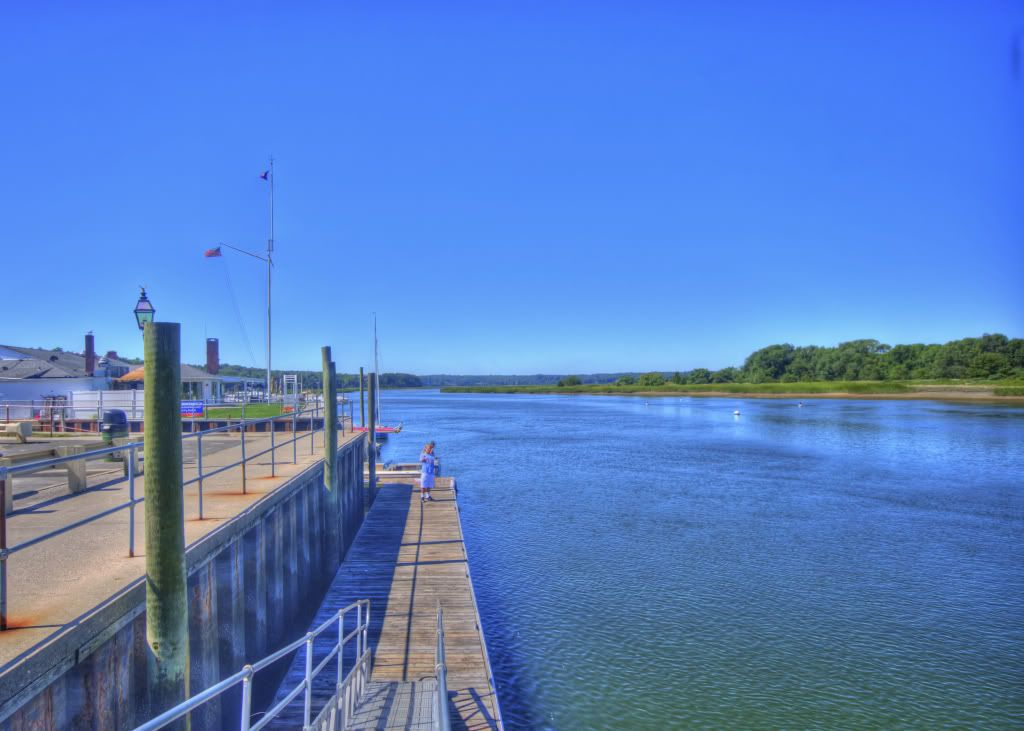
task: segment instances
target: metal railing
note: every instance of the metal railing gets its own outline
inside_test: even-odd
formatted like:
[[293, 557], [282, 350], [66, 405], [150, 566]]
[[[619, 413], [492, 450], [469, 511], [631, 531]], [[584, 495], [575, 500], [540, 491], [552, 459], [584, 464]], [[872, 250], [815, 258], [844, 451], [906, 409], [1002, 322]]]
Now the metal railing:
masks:
[[[128, 556], [135, 557], [135, 511], [138, 504], [144, 502], [145, 498], [136, 496], [137, 467], [139, 462], [137, 452], [145, 444], [141, 441], [17, 465], [0, 465], [0, 630], [7, 630], [8, 605], [7, 568], [11, 555], [125, 509], [129, 510], [128, 531]], [[126, 473], [124, 477], [104, 484], [104, 488], [128, 481], [128, 497], [126, 501], [14, 545], [8, 545], [6, 499], [8, 490], [12, 488], [10, 477], [20, 473], [28, 473], [81, 461], [91, 460], [101, 456], [127, 452]], [[316, 429], [316, 420], [322, 410], [318, 406], [308, 411], [256, 419], [242, 420], [205, 431], [183, 434], [182, 440], [196, 439], [196, 476], [183, 482], [183, 488], [197, 483], [199, 519], [204, 519], [204, 481], [230, 469], [241, 466], [242, 493], [247, 494], [247, 463], [270, 453], [271, 476], [276, 476], [277, 450], [292, 444], [292, 464], [297, 464], [298, 441], [308, 438], [310, 443], [310, 455], [315, 454], [315, 436], [322, 428]], [[203, 471], [202, 437], [239, 429], [241, 436], [241, 458], [207, 472]], [[249, 426], [269, 422], [270, 447], [254, 453], [246, 453], [246, 433]], [[286, 421], [290, 415], [292, 438], [278, 442], [274, 423]], [[299, 417], [310, 419], [310, 430], [300, 436], [296, 428]], [[344, 419], [340, 419], [340, 434], [344, 435]]]
[[446, 659], [444, 641], [443, 613], [440, 604], [438, 604], [437, 613], [437, 630], [435, 660], [435, 674], [437, 684], [433, 724], [434, 731], [451, 731], [451, 721], [448, 700]]
[[[259, 731], [280, 715], [300, 693], [304, 693], [303, 728], [336, 731], [345, 728], [368, 681], [372, 666], [372, 655], [368, 643], [368, 629], [370, 618], [370, 601], [364, 598], [342, 609], [318, 627], [299, 639], [234, 674], [138, 727], [135, 731], [156, 731], [177, 720], [241, 683], [242, 687], [242, 700], [239, 727], [242, 731]], [[252, 723], [252, 680], [255, 673], [275, 663], [305, 645], [305, 672], [303, 680], [286, 694], [284, 698], [265, 713], [256, 723]], [[336, 693], [312, 722], [312, 682], [336, 656], [337, 660]], [[313, 662], [314, 640], [336, 624], [339, 637], [330, 652], [314, 667]], [[354, 662], [348, 673], [344, 673], [344, 646], [353, 638], [356, 644]], [[354, 610], [356, 614], [356, 628], [345, 634], [345, 616]]]
[[[33, 399], [0, 399], [0, 422], [21, 421], [36, 421], [42, 424], [62, 424], [67, 420], [81, 420], [101, 422], [104, 412], [111, 409], [124, 411], [129, 420], [141, 420], [144, 413], [144, 390], [114, 390], [113, 391], [69, 392], [70, 398], [64, 396]], [[267, 405], [266, 400], [224, 398], [220, 399], [205, 399], [197, 397], [185, 401], [203, 401], [204, 415], [195, 419], [210, 420], [223, 420], [224, 417], [211, 416], [206, 412], [212, 409], [242, 409], [242, 418], [245, 418], [245, 407]], [[270, 403], [288, 406], [322, 406], [322, 399], [307, 398], [296, 403], [287, 402], [277, 395]], [[349, 406], [351, 412], [352, 402], [339, 395], [339, 407]]]

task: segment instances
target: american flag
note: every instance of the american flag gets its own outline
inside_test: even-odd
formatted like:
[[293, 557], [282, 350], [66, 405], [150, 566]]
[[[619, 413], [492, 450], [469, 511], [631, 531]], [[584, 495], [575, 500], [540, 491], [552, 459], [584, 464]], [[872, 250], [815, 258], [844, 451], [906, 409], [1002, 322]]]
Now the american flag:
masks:
[[218, 246], [213, 248], [207, 249], [204, 254], [204, 257], [210, 258], [211, 257], [221, 257], [222, 255], [220, 246]]

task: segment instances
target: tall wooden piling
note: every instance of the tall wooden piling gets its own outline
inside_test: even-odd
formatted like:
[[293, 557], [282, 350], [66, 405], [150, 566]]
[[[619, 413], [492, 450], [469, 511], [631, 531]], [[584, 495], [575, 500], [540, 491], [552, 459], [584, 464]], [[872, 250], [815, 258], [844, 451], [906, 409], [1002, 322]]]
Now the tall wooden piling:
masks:
[[146, 591], [146, 632], [149, 649], [150, 709], [155, 715], [186, 699], [189, 674], [189, 648], [184, 523], [180, 359], [180, 327], [179, 323], [149, 322], [144, 328], [145, 377], [144, 427]]
[[360, 398], [361, 418], [360, 425], [366, 427], [366, 414], [364, 394], [365, 388], [365, 383], [364, 368], [360, 366]]
[[322, 353], [324, 414], [324, 484], [327, 489], [333, 491], [336, 485], [337, 423], [337, 398], [335, 365], [331, 359], [331, 346], [322, 346]]
[[367, 455], [369, 479], [368, 487], [370, 500], [374, 499], [376, 491], [376, 463], [377, 459], [376, 448], [376, 373], [370, 373], [368, 380], [368, 393], [367, 404], [368, 408], [367, 443]]

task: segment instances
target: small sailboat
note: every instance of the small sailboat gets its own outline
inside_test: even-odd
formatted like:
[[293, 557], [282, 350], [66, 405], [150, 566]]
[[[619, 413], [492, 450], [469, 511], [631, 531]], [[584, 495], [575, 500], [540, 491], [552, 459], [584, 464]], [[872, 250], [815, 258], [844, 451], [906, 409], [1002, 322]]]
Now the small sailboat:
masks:
[[[397, 425], [388, 425], [383, 422], [380, 401], [379, 360], [379, 347], [377, 333], [377, 325], [376, 316], [374, 313], [374, 370], [372, 376], [375, 380], [374, 384], [376, 397], [374, 404], [378, 422], [375, 425], [375, 435], [377, 439], [386, 439], [388, 435], [401, 432], [403, 425], [401, 422]], [[354, 431], [359, 432], [364, 432], [368, 431], [368, 426], [364, 425], [358, 427], [354, 427]]]

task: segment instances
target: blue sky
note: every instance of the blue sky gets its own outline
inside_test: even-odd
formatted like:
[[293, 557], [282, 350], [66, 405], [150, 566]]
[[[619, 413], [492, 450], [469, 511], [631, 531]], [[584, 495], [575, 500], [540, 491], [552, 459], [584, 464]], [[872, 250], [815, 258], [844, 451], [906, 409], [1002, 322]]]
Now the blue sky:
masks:
[[[225, 361], [262, 366], [265, 286], [261, 263], [238, 256], [204, 260], [202, 251], [220, 240], [259, 250], [266, 242], [266, 187], [257, 176], [273, 153], [277, 175], [274, 367], [317, 368], [320, 344], [331, 344], [342, 372], [371, 363], [372, 311], [378, 314], [385, 369], [415, 372], [512, 373], [680, 369], [739, 364], [749, 351], [774, 342], [828, 344], [866, 336], [889, 342], [936, 342], [993, 331], [1024, 336], [1024, 69], [1016, 81], [1011, 70], [1012, 38], [1024, 29], [1024, 4], [1014, 2], [518, 2], [100, 3], [5, 2], [0, 10], [2, 270], [5, 293], [31, 297], [0, 320], [0, 343], [80, 348], [84, 331], [95, 330], [98, 347], [134, 356], [142, 347], [131, 313], [139, 284], [147, 285], [160, 319], [182, 322], [184, 359], [202, 363], [204, 336], [218, 336]], [[241, 319], [225, 285], [230, 275]]]

